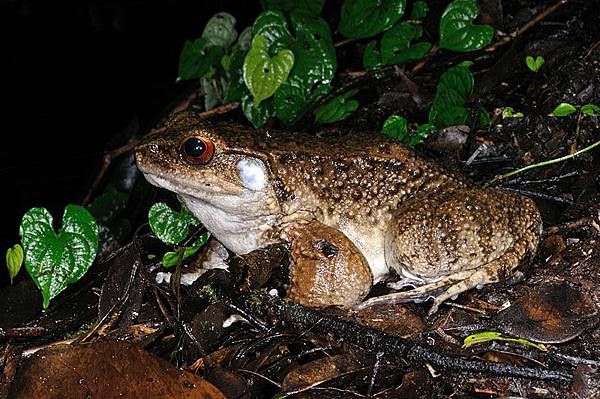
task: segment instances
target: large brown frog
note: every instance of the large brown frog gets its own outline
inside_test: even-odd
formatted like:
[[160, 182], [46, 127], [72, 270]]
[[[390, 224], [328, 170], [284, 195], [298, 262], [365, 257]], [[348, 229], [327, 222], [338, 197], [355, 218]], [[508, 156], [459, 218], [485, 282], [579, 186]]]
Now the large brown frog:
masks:
[[[245, 254], [274, 243], [289, 242], [294, 263], [289, 295], [296, 301], [309, 306], [339, 305], [364, 307], [376, 303], [434, 298], [431, 313], [445, 300], [474, 287], [503, 280], [536, 249], [541, 232], [541, 217], [535, 205], [529, 198], [491, 188], [475, 188], [464, 179], [417, 155], [411, 150], [378, 134], [362, 132], [333, 137], [319, 137], [298, 132], [259, 130], [232, 124], [205, 124], [191, 113], [181, 113], [166, 124], [166, 133], [148, 139], [136, 149], [137, 165], [150, 183], [179, 194], [188, 207], [224, 247], [237, 254]], [[394, 293], [362, 302], [374, 284], [395, 275], [400, 277], [394, 288], [410, 285], [414, 289]]]

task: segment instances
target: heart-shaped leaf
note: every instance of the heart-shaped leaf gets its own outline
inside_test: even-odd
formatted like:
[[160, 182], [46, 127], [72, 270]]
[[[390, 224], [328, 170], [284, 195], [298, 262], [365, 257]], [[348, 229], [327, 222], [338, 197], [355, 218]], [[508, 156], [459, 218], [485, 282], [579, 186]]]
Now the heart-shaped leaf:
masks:
[[83, 276], [92, 264], [98, 249], [98, 228], [96, 222], [86, 209], [77, 205], [67, 205], [63, 216], [62, 227], [57, 235], [53, 228], [53, 218], [45, 208], [33, 208], [24, 215], [20, 227], [20, 233], [25, 251], [25, 265], [27, 271], [42, 293], [43, 299], [43, 307], [47, 308], [50, 300], [66, 288], [70, 284], [78, 280]]
[[237, 37], [237, 32], [235, 28], [236, 20], [233, 16], [225, 12], [219, 12], [210, 18], [205, 27], [201, 36], [206, 39], [208, 46], [219, 46], [225, 49], [229, 48], [235, 41]]
[[316, 109], [314, 113], [315, 115], [315, 122], [324, 124], [325, 123], [333, 123], [345, 119], [357, 109], [359, 104], [357, 100], [348, 100], [348, 98], [358, 93], [358, 89], [354, 89], [334, 98], [334, 99]]
[[526, 56], [526, 64], [531, 71], [536, 72], [541, 68], [545, 61], [543, 57], [542, 56], [538, 56], [535, 58], [531, 56]]
[[13, 247], [8, 249], [6, 255], [6, 259], [9, 276], [11, 284], [13, 283], [13, 280], [20, 270], [24, 259], [24, 253], [23, 249], [20, 244], [15, 244]]
[[167, 204], [161, 202], [153, 205], [150, 209], [148, 215], [149, 223], [152, 230], [161, 241], [168, 244], [177, 244], [184, 240], [189, 234], [189, 225], [198, 225], [200, 222], [189, 211], [183, 204], [181, 212], [176, 212], [170, 208]]
[[479, 10], [475, 0], [455, 0], [447, 6], [440, 20], [440, 40], [439, 44], [440, 48], [444, 48], [456, 51], [465, 52], [472, 51], [480, 49], [489, 44], [493, 36], [493, 28], [489, 25], [477, 25], [473, 24], [473, 20], [478, 16]]
[[278, 54], [273, 57], [269, 56], [267, 49], [267, 41], [262, 35], [256, 35], [252, 41], [252, 46], [245, 58], [243, 66], [243, 74], [244, 80], [253, 97], [255, 109], [259, 107], [261, 101], [272, 96], [280, 85], [286, 80], [294, 64], [294, 54], [288, 49], [282, 49]]
[[289, 29], [286, 17], [282, 12], [274, 10], [269, 10], [261, 13], [256, 19], [252, 27], [252, 35], [255, 37], [260, 35], [266, 39], [268, 49], [270, 55], [276, 55], [280, 50], [292, 48], [293, 39]]
[[472, 93], [474, 81], [471, 72], [466, 68], [462, 66], [456, 66], [446, 71], [440, 78], [436, 91], [436, 95], [429, 113], [429, 123], [438, 128], [464, 124], [468, 122], [470, 116], [466, 104], [470, 99]]
[[345, 0], [342, 6], [340, 22], [338, 28], [340, 33], [349, 38], [364, 38], [373, 36], [392, 27], [404, 14], [405, 8], [406, 0]]
[[401, 23], [396, 25], [384, 33], [381, 42], [381, 57], [383, 65], [398, 64], [403, 64], [410, 60], [419, 59], [425, 56], [431, 47], [431, 43], [421, 42], [411, 45], [411, 41], [421, 36], [423, 30], [418, 26], [405, 23]]
[[275, 93], [274, 98], [275, 111], [283, 123], [288, 126], [292, 125], [299, 120], [313, 103], [327, 93], [331, 88], [330, 83], [334, 76], [337, 66], [335, 50], [328, 24], [320, 17], [312, 15], [304, 11], [298, 10], [291, 13], [290, 19], [296, 35], [296, 39], [292, 46], [296, 61], [294, 66], [288, 78]]

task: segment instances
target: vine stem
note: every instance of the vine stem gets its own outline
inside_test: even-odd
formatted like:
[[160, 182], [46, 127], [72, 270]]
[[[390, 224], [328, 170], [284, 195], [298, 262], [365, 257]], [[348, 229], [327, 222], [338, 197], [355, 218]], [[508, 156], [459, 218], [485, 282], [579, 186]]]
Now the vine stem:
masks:
[[572, 158], [583, 153], [591, 150], [596, 147], [600, 145], [600, 140], [578, 151], [568, 155], [534, 164], [529, 165], [507, 173], [502, 175], [495, 176], [491, 181], [485, 183], [485, 187], [491, 185], [499, 181], [504, 179], [515, 175], [528, 170], [564, 161]]

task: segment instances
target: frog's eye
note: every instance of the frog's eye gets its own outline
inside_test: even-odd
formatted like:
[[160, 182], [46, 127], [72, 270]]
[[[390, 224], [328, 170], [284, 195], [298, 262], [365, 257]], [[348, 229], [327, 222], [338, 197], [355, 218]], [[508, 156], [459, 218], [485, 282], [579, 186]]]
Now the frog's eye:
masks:
[[181, 152], [183, 156], [186, 161], [192, 164], [207, 164], [212, 158], [214, 154], [214, 146], [213, 142], [207, 139], [196, 137], [191, 137], [184, 141], [181, 148]]

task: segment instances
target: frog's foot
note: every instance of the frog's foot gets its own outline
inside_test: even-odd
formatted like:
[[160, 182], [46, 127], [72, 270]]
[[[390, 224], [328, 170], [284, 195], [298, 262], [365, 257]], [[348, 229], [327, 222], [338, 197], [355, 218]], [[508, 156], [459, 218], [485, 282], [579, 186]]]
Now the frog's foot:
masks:
[[291, 273], [291, 282], [288, 296], [297, 303], [310, 307], [341, 306], [350, 307], [361, 301], [370, 291], [373, 279], [367, 261], [355, 245], [340, 231], [315, 221], [295, 226], [287, 234], [291, 243], [291, 256], [294, 264]]
[[457, 286], [474, 274], [473, 270], [452, 274], [434, 282], [428, 283], [407, 291], [392, 293], [372, 298], [356, 306], [355, 309], [364, 309], [371, 306], [378, 305], [391, 305], [399, 303], [413, 302], [422, 302], [431, 298], [434, 298], [434, 303], [429, 313], [432, 314], [436, 312], [439, 305], [445, 300], [469, 289], [470, 287], [458, 292], [453, 291], [450, 295], [446, 295], [452, 288]]
[[425, 282], [421, 279], [414, 277], [403, 277], [403, 278], [399, 280], [394, 282], [390, 282], [385, 285], [390, 288], [396, 290], [400, 290], [406, 287], [410, 287], [415, 288], [419, 287], [425, 284]]

